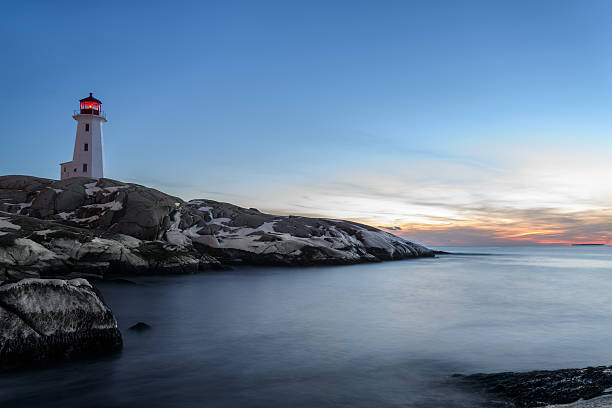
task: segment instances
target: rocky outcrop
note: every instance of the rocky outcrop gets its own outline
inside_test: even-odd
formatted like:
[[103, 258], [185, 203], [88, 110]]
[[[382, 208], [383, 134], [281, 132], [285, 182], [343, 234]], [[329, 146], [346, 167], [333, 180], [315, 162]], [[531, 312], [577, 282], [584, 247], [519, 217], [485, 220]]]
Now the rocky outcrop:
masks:
[[[612, 386], [612, 365], [579, 369], [566, 369], [550, 371], [510, 372], [491, 374], [477, 374], [466, 376], [454, 376], [469, 386], [478, 388], [495, 395], [505, 398], [511, 406], [520, 407], [541, 407], [559, 404], [567, 404], [582, 400], [589, 400], [598, 397], [611, 394], [610, 390]], [[599, 406], [585, 403], [584, 406]]]
[[129, 275], [159, 273], [193, 273], [200, 270], [217, 269], [222, 266], [217, 259], [197, 251], [192, 247], [178, 247], [163, 241], [145, 241], [126, 235], [75, 227], [61, 223], [0, 212], [0, 280], [16, 280], [28, 277], [65, 278], [83, 277], [90, 278], [100, 278], [111, 275]]
[[64, 280], [48, 279], [26, 279], [13, 283], [0, 284], [0, 370], [42, 364], [49, 361], [70, 360], [115, 352], [122, 348], [122, 338], [117, 326], [117, 322], [111, 311], [88, 282], [83, 279]]
[[278, 216], [262, 213], [255, 209], [247, 209], [210, 200], [192, 200], [173, 213], [173, 222], [165, 238], [178, 244], [185, 243], [207, 248], [207, 252], [228, 263], [269, 264], [341, 264], [410, 258], [424, 256], [433, 256], [432, 250], [369, 226], [347, 221], [291, 216]]
[[22, 276], [55, 276], [59, 273], [97, 274], [116, 273], [188, 272], [219, 267], [219, 263], [285, 265], [344, 264], [409, 258], [434, 255], [433, 251], [376, 228], [348, 221], [290, 216], [277, 216], [206, 199], [187, 202], [147, 187], [105, 179], [75, 178], [59, 181], [23, 176], [2, 176], [0, 180], [0, 274], [14, 278]]
[[30, 216], [39, 219], [60, 221], [74, 226], [120, 233], [144, 240], [155, 240], [169, 225], [169, 214], [184, 202], [180, 199], [140, 185], [123, 183], [108, 179], [95, 180], [86, 178], [74, 178], [61, 181], [24, 176], [1, 176], [0, 181], [0, 211]]

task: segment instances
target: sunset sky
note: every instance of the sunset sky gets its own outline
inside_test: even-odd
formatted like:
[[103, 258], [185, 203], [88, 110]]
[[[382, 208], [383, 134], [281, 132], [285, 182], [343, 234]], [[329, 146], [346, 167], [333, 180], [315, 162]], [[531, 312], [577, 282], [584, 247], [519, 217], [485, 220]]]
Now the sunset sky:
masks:
[[102, 101], [109, 120], [104, 129], [107, 177], [149, 185], [186, 199], [208, 198], [277, 213], [310, 215], [357, 220], [428, 245], [526, 245], [542, 243], [612, 243], [612, 2], [604, 1], [362, 1], [128, 2], [28, 2], [5, 2], [0, 5], [0, 91], [0, 174], [24, 174], [58, 179], [60, 163], [71, 159], [76, 122], [70, 117], [79, 100], [91, 92]]

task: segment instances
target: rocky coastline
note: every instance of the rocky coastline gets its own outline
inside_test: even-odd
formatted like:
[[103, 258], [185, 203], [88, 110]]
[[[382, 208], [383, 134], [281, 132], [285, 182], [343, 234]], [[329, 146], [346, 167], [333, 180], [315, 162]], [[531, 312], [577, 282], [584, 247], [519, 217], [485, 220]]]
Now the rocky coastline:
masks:
[[372, 227], [347, 221], [265, 214], [253, 208], [249, 209], [205, 199], [187, 202], [148, 187], [106, 179], [73, 178], [61, 181], [25, 176], [0, 176], [0, 369], [17, 368], [58, 360], [68, 360], [113, 352], [121, 349], [122, 341], [114, 315], [86, 279], [106, 279], [128, 275], [192, 273], [225, 268], [229, 265], [336, 265], [435, 256], [432, 250]]
[[[266, 214], [254, 209], [203, 199], [188, 202], [147, 187], [106, 179], [97, 180], [78, 178], [60, 181], [24, 176], [1, 176], [0, 181], [0, 370], [43, 365], [53, 361], [65, 361], [117, 352], [122, 349], [122, 338], [115, 318], [101, 296], [86, 279], [112, 279], [118, 276], [188, 273], [221, 269], [231, 265], [338, 265], [433, 256], [443, 254], [375, 228], [349, 221]], [[499, 407], [540, 407], [574, 403], [576, 407], [600, 407], [594, 399], [609, 395], [612, 388], [612, 365], [577, 369], [515, 373], [455, 375], [453, 380], [476, 391], [490, 394]], [[130, 329], [146, 332], [151, 326], [140, 322]]]
[[75, 178], [61, 181], [25, 176], [0, 176], [0, 281], [34, 277], [72, 278], [76, 277], [101, 278], [111, 275], [128, 275], [162, 273], [188, 273], [221, 268], [227, 265], [335, 265], [435, 256], [434, 251], [373, 227], [348, 221], [292, 216], [278, 216], [229, 204], [204, 199], [187, 202], [148, 187], [106, 179]]
[[604, 397], [612, 394], [612, 366], [599, 366], [576, 369], [546, 370], [523, 372], [508, 372], [489, 374], [476, 374], [464, 376], [458, 374], [453, 377], [464, 386], [489, 394], [497, 399], [498, 407], [515, 407], [519, 408], [548, 407], [570, 404], [574, 407], [607, 407], [612, 406], [612, 399], [594, 400], [599, 397]]

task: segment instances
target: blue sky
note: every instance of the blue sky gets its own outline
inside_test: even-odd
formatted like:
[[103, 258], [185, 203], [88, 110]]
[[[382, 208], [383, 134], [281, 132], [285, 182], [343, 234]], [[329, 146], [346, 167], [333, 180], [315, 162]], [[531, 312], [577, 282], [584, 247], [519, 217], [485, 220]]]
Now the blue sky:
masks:
[[433, 245], [457, 244], [607, 241], [612, 238], [609, 213], [612, 196], [605, 174], [611, 170], [612, 73], [612, 3], [604, 1], [478, 1], [376, 2], [372, 1], [236, 2], [98, 2], [4, 2], [0, 7], [1, 86], [0, 111], [0, 174], [24, 174], [58, 178], [59, 163], [70, 159], [76, 126], [70, 114], [90, 91], [101, 100], [110, 120], [104, 128], [107, 177], [154, 186], [187, 199], [205, 197], [277, 212], [349, 218], [377, 225], [402, 228], [393, 232]]

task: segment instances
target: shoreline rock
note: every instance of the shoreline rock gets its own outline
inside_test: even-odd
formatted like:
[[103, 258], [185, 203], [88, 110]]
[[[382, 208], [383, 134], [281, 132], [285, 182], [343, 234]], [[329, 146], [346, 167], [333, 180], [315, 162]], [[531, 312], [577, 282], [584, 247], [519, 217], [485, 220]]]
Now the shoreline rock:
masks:
[[5, 370], [44, 365], [54, 361], [67, 361], [98, 356], [119, 351], [122, 347], [122, 338], [117, 326], [117, 322], [111, 311], [97, 292], [85, 279], [62, 280], [56, 279], [26, 279], [15, 282], [0, 284], [0, 369]]
[[75, 178], [61, 181], [24, 176], [0, 176], [0, 280], [34, 277], [75, 277], [98, 278], [123, 275], [183, 273], [222, 269], [226, 265], [276, 265], [289, 266], [338, 265], [435, 256], [435, 251], [373, 227], [348, 221], [294, 216], [280, 216], [263, 213], [257, 210], [204, 199], [187, 202], [148, 187], [106, 179]]
[[457, 374], [453, 377], [469, 387], [504, 398], [511, 406], [523, 408], [530, 407], [542, 407], [580, 402], [575, 407], [582, 406], [582, 400], [585, 406], [591, 406], [587, 402], [595, 398], [604, 396], [611, 395], [610, 389], [612, 385], [612, 366], [599, 366], [576, 369], [544, 370], [525, 372], [508, 372], [489, 374], [476, 374], [464, 376]]

